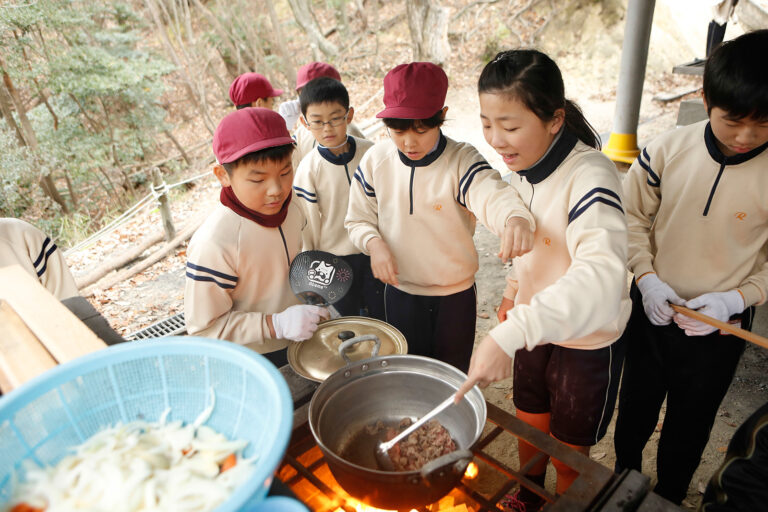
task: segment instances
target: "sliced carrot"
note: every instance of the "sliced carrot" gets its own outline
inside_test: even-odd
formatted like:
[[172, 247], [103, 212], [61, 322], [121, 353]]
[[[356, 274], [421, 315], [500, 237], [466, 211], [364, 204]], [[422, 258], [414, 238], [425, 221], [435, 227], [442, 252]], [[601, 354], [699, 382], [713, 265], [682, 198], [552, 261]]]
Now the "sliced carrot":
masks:
[[34, 507], [26, 503], [21, 502], [10, 509], [10, 512], [44, 512], [45, 509], [43, 508]]
[[182, 451], [182, 455], [186, 455], [191, 452], [191, 447], [186, 447], [188, 448], [184, 448], [180, 451]]
[[220, 472], [222, 473], [230, 469], [236, 465], [237, 461], [236, 455], [233, 453], [229, 455], [225, 459], [220, 466]]

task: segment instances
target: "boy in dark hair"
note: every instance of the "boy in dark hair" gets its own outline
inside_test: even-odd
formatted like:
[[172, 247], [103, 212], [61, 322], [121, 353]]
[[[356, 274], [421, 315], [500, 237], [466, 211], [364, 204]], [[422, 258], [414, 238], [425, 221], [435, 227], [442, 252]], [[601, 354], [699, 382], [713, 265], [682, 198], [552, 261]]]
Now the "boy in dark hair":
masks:
[[274, 98], [283, 94], [283, 90], [279, 89], [274, 89], [268, 79], [264, 76], [258, 73], [251, 72], [240, 75], [234, 79], [230, 86], [229, 93], [231, 100], [238, 110], [249, 107], [260, 107], [269, 109], [273, 109], [274, 105]]
[[682, 502], [707, 442], [719, 405], [727, 391], [746, 342], [674, 311], [669, 303], [681, 305], [750, 330], [755, 306], [764, 302], [768, 294], [768, 211], [765, 207], [765, 192], [768, 186], [768, 67], [754, 64], [754, 56], [768, 53], [768, 29], [743, 35], [718, 47], [706, 61], [702, 93], [710, 119], [663, 134], [642, 150], [623, 183], [629, 233], [629, 268], [636, 276], [631, 292], [633, 311], [627, 328], [628, 342], [615, 437], [617, 468], [641, 469], [642, 450], [656, 426], [662, 402], [668, 400], [658, 450], [656, 492], [676, 504]]
[[214, 133], [213, 148], [218, 162], [213, 171], [222, 186], [219, 205], [192, 237], [188, 249], [185, 296], [185, 318], [189, 334], [229, 340], [246, 346], [264, 355], [278, 366], [285, 364], [288, 340], [301, 341], [311, 337], [321, 319], [328, 318], [328, 310], [315, 306], [301, 305], [290, 289], [288, 276], [291, 261], [300, 250], [303, 215], [292, 198], [293, 171], [291, 161], [293, 142], [280, 115], [270, 110], [261, 108], [248, 108], [232, 112], [222, 120]]
[[383, 298], [383, 284], [373, 277], [369, 257], [359, 251], [351, 241], [344, 225], [352, 177], [364, 153], [374, 144], [370, 141], [347, 134], [347, 128], [354, 115], [354, 110], [349, 104], [349, 96], [343, 84], [337, 80], [323, 77], [312, 80], [305, 85], [300, 94], [302, 116], [299, 122], [313, 134], [318, 146], [304, 157], [297, 170], [294, 185], [295, 194], [304, 208], [308, 223], [303, 232], [303, 250], [316, 249], [326, 251], [341, 257], [353, 268], [354, 279], [352, 287], [345, 297], [335, 306], [342, 315], [369, 315], [380, 319], [384, 319]]
[[386, 319], [404, 334], [409, 343], [409, 353], [436, 358], [467, 372], [474, 343], [476, 315], [476, 294], [474, 279], [479, 263], [473, 239], [477, 219], [503, 240], [500, 256], [504, 259], [528, 252], [532, 246], [534, 221], [516, 191], [501, 180], [499, 173], [488, 164], [474, 147], [445, 137], [440, 130], [447, 109], [444, 105], [448, 84], [447, 76], [441, 68], [427, 61], [396, 66], [384, 77], [384, 110], [376, 115], [387, 125], [391, 140], [376, 143], [364, 156], [354, 175], [357, 182], [350, 192], [349, 207], [345, 223], [353, 243], [370, 256], [373, 275], [385, 283]]

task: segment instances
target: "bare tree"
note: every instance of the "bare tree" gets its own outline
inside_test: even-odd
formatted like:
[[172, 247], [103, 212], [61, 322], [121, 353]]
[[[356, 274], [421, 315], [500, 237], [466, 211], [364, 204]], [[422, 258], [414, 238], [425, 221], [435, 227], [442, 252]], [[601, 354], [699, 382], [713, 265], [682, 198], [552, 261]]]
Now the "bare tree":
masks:
[[312, 9], [309, 0], [287, 0], [294, 14], [295, 19], [309, 37], [313, 45], [318, 48], [328, 57], [332, 57], [338, 55], [338, 48], [324, 37], [312, 13]]
[[70, 210], [65, 200], [58, 191], [52, 178], [49, 171], [45, 170], [41, 164], [37, 137], [27, 116], [25, 108], [20, 96], [14, 85], [10, 75], [7, 73], [4, 61], [0, 59], [0, 70], [2, 74], [3, 87], [10, 98], [16, 110], [19, 120], [19, 127], [17, 127], [17, 135], [21, 134], [20, 140], [23, 140], [25, 145], [32, 151], [37, 165], [40, 169], [40, 177], [39, 182], [45, 194], [47, 195], [61, 207], [63, 213], [69, 214]]
[[413, 58], [417, 61], [426, 60], [442, 66], [447, 66], [450, 52], [450, 46], [448, 38], [449, 9], [431, 0], [408, 0], [406, 4], [408, 21], [413, 47]]

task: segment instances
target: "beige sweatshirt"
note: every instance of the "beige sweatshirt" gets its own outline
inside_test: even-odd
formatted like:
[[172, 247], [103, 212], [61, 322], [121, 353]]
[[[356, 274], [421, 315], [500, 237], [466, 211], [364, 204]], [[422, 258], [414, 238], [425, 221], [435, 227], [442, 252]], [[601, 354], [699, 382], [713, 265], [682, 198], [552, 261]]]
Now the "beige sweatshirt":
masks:
[[233, 341], [261, 353], [271, 352], [286, 347], [289, 341], [272, 339], [266, 320], [268, 314], [278, 313], [290, 306], [301, 303], [290, 289], [288, 276], [290, 263], [299, 251], [304, 218], [297, 203], [297, 198], [293, 196], [287, 217], [280, 227], [268, 228], [240, 216], [220, 203], [193, 236], [187, 250], [186, 286], [184, 300], [186, 325], [190, 334]]
[[505, 297], [514, 300], [515, 305], [507, 314], [507, 319], [489, 332], [491, 336], [508, 355], [513, 356], [516, 350], [548, 343], [579, 349], [599, 349], [612, 344], [623, 332], [629, 317], [631, 305], [628, 295], [626, 263], [627, 245], [626, 223], [620, 197], [621, 185], [618, 173], [613, 163], [604, 155], [580, 142], [568, 132], [564, 132], [546, 156], [530, 169], [512, 177], [512, 183], [528, 205], [536, 220], [537, 227], [533, 250], [513, 261], [514, 272], [509, 275]]
[[629, 269], [638, 277], [653, 271], [681, 297], [688, 300], [704, 293], [738, 289], [744, 297], [746, 306], [765, 302], [768, 291], [768, 206], [766, 199], [768, 184], [768, 143], [748, 153], [726, 158], [718, 148], [708, 120], [662, 134], [647, 146], [632, 165], [623, 184], [629, 230]]
[[367, 255], [366, 243], [375, 237], [380, 237], [389, 245], [398, 266], [399, 289], [417, 295], [444, 296], [462, 291], [472, 286], [479, 263], [473, 237], [477, 218], [497, 236], [503, 234], [507, 219], [514, 216], [525, 218], [533, 225], [533, 218], [514, 189], [501, 180], [499, 173], [490, 166], [472, 145], [454, 141], [441, 134], [437, 149], [416, 163], [398, 151], [391, 139], [377, 143], [364, 155], [354, 176], [355, 182], [350, 191], [349, 207], [345, 223], [353, 243]]
[[[294, 132], [293, 137], [296, 141], [296, 148], [292, 155], [293, 168], [297, 170], [300, 163], [306, 155], [310, 154], [318, 145], [313, 133], [308, 129], [299, 121]], [[347, 133], [359, 139], [364, 139], [364, 135], [360, 129], [354, 124], [350, 124], [347, 128]]]
[[19, 265], [35, 278], [59, 300], [79, 295], [78, 290], [63, 255], [54, 242], [42, 232], [27, 222], [12, 218], [0, 218], [0, 267], [12, 265]]
[[349, 192], [353, 175], [363, 155], [374, 143], [349, 136], [350, 150], [346, 153], [337, 156], [327, 149], [318, 147], [305, 157], [297, 170], [294, 180], [294, 189], [295, 195], [303, 209], [307, 220], [307, 225], [303, 232], [303, 250], [322, 250], [337, 255], [348, 255], [360, 252], [351, 241], [344, 225], [344, 221], [348, 208]]

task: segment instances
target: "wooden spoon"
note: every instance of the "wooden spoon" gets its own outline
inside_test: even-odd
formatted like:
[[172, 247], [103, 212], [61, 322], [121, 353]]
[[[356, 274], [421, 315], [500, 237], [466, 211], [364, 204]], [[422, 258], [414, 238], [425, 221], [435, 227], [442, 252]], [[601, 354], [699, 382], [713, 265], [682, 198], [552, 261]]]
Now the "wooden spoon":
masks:
[[766, 338], [736, 326], [719, 320], [686, 307], [673, 304], [669, 305], [677, 312], [712, 326], [755, 344], [768, 349], [768, 338]]

